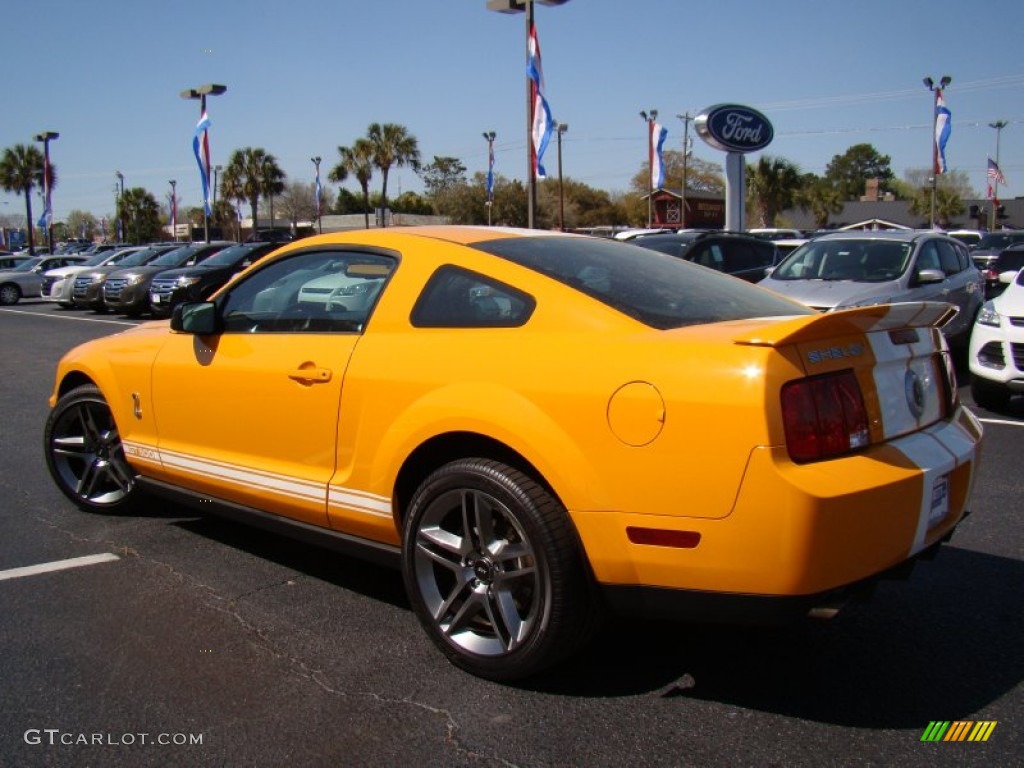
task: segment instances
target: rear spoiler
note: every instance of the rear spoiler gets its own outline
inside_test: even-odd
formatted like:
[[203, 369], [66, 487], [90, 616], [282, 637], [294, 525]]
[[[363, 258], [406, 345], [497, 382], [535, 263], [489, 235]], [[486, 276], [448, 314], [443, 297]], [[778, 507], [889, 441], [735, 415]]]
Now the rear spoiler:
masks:
[[811, 316], [801, 316], [761, 328], [755, 333], [749, 333], [733, 338], [735, 344], [774, 347], [820, 340], [826, 336], [840, 336], [910, 328], [941, 327], [958, 313], [958, 308], [951, 304], [940, 302], [909, 302], [907, 303], [876, 305], [834, 311]]

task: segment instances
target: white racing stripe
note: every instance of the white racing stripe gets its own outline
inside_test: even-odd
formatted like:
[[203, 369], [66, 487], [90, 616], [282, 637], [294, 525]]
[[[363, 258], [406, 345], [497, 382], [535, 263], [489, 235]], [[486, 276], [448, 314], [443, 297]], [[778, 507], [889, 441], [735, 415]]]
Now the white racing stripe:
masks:
[[117, 555], [109, 553], [92, 555], [16, 568], [0, 571], [0, 580], [5, 580], [41, 574], [119, 560]]
[[324, 504], [337, 508], [388, 519], [392, 518], [392, 503], [390, 498], [361, 490], [339, 486], [325, 486], [307, 480], [168, 450], [126, 440], [123, 444], [126, 456], [139, 463], [151, 463], [199, 478], [215, 478], [229, 485], [246, 490], [258, 489], [293, 499]]

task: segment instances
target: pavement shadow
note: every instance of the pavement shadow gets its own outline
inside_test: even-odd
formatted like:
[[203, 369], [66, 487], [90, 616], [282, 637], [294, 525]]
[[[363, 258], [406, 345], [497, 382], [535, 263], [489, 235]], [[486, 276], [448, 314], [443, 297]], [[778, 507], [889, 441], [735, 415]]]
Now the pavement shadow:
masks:
[[1024, 562], [947, 546], [936, 562], [919, 564], [909, 582], [884, 582], [869, 602], [852, 605], [830, 622], [809, 621], [783, 628], [712, 627], [656, 622], [613, 623], [577, 659], [526, 687], [556, 695], [595, 697], [633, 696], [653, 693], [667, 700], [700, 699], [815, 721], [863, 728], [916, 728], [929, 720], [967, 718], [1018, 685], [1024, 677], [1024, 661], [1020, 638], [1024, 636]]

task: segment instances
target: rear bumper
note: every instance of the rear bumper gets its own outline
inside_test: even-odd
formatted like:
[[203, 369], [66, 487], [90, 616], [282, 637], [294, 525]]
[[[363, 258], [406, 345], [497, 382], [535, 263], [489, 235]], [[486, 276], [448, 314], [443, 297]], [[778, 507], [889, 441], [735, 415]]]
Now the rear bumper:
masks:
[[[758, 598], [807, 598], [813, 603], [823, 595], [875, 577], [902, 565], [946, 538], [963, 518], [973, 479], [981, 427], [971, 413], [961, 407], [954, 418], [850, 457], [804, 465], [793, 465], [783, 448], [764, 447], [752, 450], [734, 506], [727, 516], [715, 519], [686, 516], [686, 491], [680, 488], [680, 516], [603, 512], [571, 512], [597, 581], [614, 592], [638, 588], [691, 593], [679, 601], [703, 604], [716, 595], [742, 605]], [[685, 548], [632, 542], [626, 532], [629, 527], [682, 532], [694, 545]], [[945, 505], [933, 503], [945, 488]], [[658, 598], [656, 602], [672, 602], [675, 598]]]

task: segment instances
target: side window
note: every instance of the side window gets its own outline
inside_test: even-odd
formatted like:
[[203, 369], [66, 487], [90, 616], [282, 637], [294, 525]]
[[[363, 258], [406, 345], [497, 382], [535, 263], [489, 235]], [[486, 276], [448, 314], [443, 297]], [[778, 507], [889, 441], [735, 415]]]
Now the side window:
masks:
[[537, 304], [533, 297], [510, 286], [473, 272], [449, 264], [438, 269], [430, 278], [412, 310], [410, 321], [413, 326], [423, 328], [487, 328], [518, 327], [526, 323]]
[[958, 250], [954, 244], [944, 241], [937, 242], [941, 269], [948, 275], [954, 274], [960, 272], [962, 268], [957, 253]]
[[724, 270], [723, 269], [724, 258], [721, 246], [716, 243], [711, 243], [702, 248], [698, 245], [699, 251], [693, 255], [691, 260], [700, 265], [720, 271]]
[[396, 266], [396, 259], [382, 254], [331, 250], [302, 252], [267, 265], [237, 284], [220, 302], [220, 313], [225, 333], [360, 333], [364, 328], [388, 277]]

